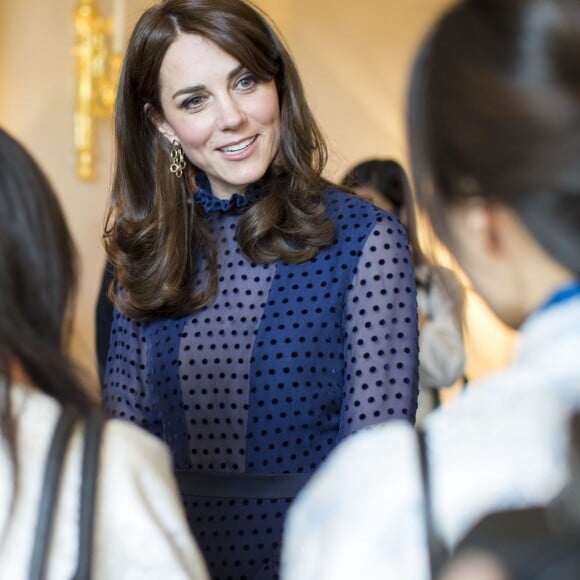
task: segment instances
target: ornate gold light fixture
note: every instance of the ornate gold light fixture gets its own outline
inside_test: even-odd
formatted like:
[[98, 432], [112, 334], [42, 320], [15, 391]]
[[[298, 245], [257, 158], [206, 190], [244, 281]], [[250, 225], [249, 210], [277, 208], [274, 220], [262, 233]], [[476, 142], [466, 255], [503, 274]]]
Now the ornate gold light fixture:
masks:
[[76, 101], [74, 121], [75, 145], [77, 156], [77, 172], [80, 179], [89, 180], [94, 176], [94, 161], [95, 119], [108, 117], [113, 114], [115, 96], [122, 60], [124, 0], [115, 0], [113, 19], [105, 20], [99, 14], [92, 0], [79, 0], [75, 14], [76, 43], [75, 47], [76, 67]]

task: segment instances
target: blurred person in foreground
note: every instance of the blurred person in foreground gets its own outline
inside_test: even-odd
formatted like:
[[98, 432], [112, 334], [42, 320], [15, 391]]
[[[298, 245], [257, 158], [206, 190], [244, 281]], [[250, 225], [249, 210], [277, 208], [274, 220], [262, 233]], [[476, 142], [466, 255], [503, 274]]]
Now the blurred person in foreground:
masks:
[[[88, 394], [73, 364], [65, 352], [70, 330], [72, 302], [76, 289], [76, 253], [63, 215], [54, 192], [42, 171], [23, 147], [5, 132], [0, 130], [0, 442], [0, 577], [12, 580], [28, 578], [48, 448], [62, 407], [70, 406], [85, 416], [96, 404]], [[205, 565], [189, 533], [171, 469], [171, 459], [164, 445], [144, 431], [120, 421], [108, 421], [105, 426], [100, 451], [91, 571], [94, 579], [208, 579]], [[77, 565], [79, 494], [83, 432], [81, 424], [77, 422], [65, 458], [45, 576], [49, 580], [73, 577]]]
[[[429, 469], [434, 533], [450, 551], [480, 518], [499, 509], [537, 507], [550, 502], [566, 485], [569, 474], [566, 458], [569, 416], [580, 404], [580, 66], [580, 3], [576, 0], [469, 0], [456, 3], [437, 23], [421, 49], [414, 68], [409, 99], [409, 121], [412, 168], [418, 202], [479, 293], [501, 320], [521, 333], [519, 345], [508, 367], [476, 382], [459, 398], [432, 413], [425, 422], [427, 463]], [[422, 580], [430, 577], [424, 495], [421, 484], [418, 437], [411, 427], [402, 423], [376, 427], [353, 437], [336, 450], [297, 499], [288, 516], [282, 563], [285, 580], [366, 579], [388, 578]]]

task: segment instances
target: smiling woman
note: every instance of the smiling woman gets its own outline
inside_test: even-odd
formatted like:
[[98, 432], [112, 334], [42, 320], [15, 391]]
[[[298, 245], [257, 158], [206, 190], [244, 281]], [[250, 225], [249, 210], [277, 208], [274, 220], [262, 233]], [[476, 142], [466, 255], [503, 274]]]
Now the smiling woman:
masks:
[[258, 79], [235, 59], [210, 40], [195, 34], [181, 34], [167, 51], [160, 70], [160, 85], [162, 114], [154, 117], [154, 121], [161, 133], [172, 143], [177, 139], [192, 164], [204, 171], [208, 178], [214, 195], [222, 199], [228, 199], [235, 193], [243, 192], [248, 185], [255, 182], [263, 176], [277, 154], [280, 138], [280, 116], [277, 90], [274, 80]]
[[394, 217], [338, 189], [320, 177], [326, 161], [326, 148], [309, 108], [294, 63], [266, 17], [241, 0], [166, 0], [145, 12], [132, 34], [121, 76], [116, 115], [117, 162], [105, 241], [115, 280], [110, 293], [116, 304], [104, 383], [103, 403], [110, 415], [134, 421], [170, 444], [190, 526], [207, 558], [212, 578], [277, 578], [282, 522], [291, 499], [340, 439], [365, 427], [391, 419], [414, 420], [417, 395], [417, 327], [415, 285], [404, 228]]

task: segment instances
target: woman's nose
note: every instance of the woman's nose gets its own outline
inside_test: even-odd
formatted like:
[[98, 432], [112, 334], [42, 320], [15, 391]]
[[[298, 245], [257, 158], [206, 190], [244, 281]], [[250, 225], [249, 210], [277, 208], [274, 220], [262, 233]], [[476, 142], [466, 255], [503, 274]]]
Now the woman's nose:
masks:
[[220, 100], [218, 118], [218, 125], [221, 131], [234, 130], [240, 127], [243, 123], [245, 119], [245, 114], [241, 105], [236, 99], [228, 95]]

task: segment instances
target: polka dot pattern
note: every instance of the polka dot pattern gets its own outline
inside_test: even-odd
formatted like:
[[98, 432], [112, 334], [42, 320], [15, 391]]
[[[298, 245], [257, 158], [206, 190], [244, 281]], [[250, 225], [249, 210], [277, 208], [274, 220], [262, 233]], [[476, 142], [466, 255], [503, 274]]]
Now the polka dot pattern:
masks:
[[[366, 426], [393, 419], [414, 420], [417, 401], [417, 330], [415, 284], [404, 229], [395, 218], [354, 197], [339, 191], [328, 191], [327, 212], [336, 222], [336, 242], [304, 264], [253, 264], [241, 254], [234, 237], [239, 215], [215, 213], [207, 217], [219, 246], [220, 263], [218, 296], [208, 308], [181, 319], [139, 323], [115, 314], [103, 400], [109, 414], [136, 422], [164, 439], [172, 449], [176, 468], [203, 472], [265, 474], [311, 473], [342, 438]], [[277, 578], [277, 544], [280, 539], [285, 500], [216, 499], [186, 496], [185, 502], [192, 529], [205, 554], [213, 578]]]
[[279, 563], [283, 522], [290, 503], [290, 499], [248, 499], [194, 498], [186, 496], [184, 500], [190, 525], [195, 532], [196, 540], [210, 566], [212, 578], [239, 580], [256, 580], [277, 578], [279, 574]]

